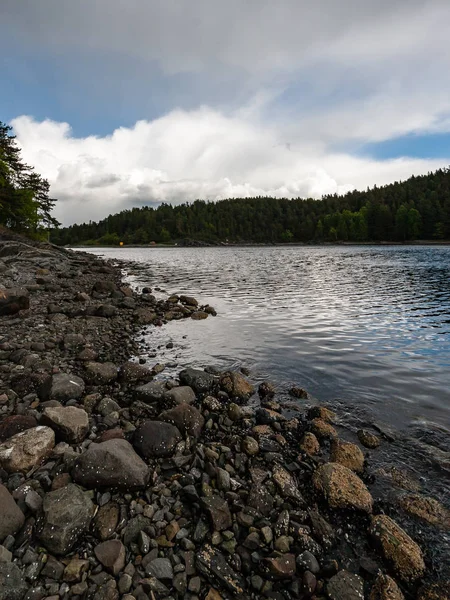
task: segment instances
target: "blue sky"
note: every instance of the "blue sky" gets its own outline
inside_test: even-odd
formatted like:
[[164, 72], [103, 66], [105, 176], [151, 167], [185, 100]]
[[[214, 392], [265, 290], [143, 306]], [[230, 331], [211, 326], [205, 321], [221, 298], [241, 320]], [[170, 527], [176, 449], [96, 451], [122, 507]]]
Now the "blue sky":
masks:
[[212, 200], [264, 193], [288, 197], [313, 196], [382, 184], [450, 164], [450, 80], [445, 76], [450, 66], [447, 40], [450, 4], [443, 0], [340, 0], [319, 0], [313, 3], [302, 0], [230, 0], [226, 4], [218, 0], [128, 0], [80, 0], [75, 3], [64, 0], [3, 0], [0, 24], [0, 119], [13, 124], [26, 159], [51, 181], [52, 193], [59, 198], [57, 217], [65, 223], [95, 218], [139, 203], [182, 202], [200, 197]]

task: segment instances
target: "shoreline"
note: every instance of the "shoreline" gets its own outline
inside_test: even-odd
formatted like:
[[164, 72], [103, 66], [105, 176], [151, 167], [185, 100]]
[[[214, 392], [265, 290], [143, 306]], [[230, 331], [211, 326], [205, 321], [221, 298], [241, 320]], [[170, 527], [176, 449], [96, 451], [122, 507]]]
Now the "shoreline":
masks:
[[[177, 381], [162, 382], [152, 379], [162, 369], [128, 361], [140, 353], [136, 337], [145, 327], [162, 326], [165, 320], [187, 318], [213, 318], [211, 307], [196, 307], [194, 299], [158, 301], [150, 293], [138, 294], [123, 284], [120, 268], [91, 254], [58, 250], [44, 245], [6, 250], [0, 242], [1, 281], [24, 284], [28, 275], [30, 309], [0, 319], [0, 434], [0, 481], [8, 490], [0, 490], [10, 511], [9, 520], [0, 515], [0, 532], [9, 531], [0, 554], [10, 560], [0, 564], [0, 581], [5, 572], [14, 585], [16, 596], [0, 596], [0, 600], [22, 599], [29, 588], [41, 590], [31, 598], [79, 598], [139, 600], [158, 598], [334, 598], [342, 600], [382, 598], [431, 599], [430, 585], [438, 585], [445, 595], [445, 556], [433, 556], [432, 547], [421, 548], [387, 518], [372, 517], [388, 511], [419, 542], [425, 541], [419, 530], [431, 530], [431, 537], [444, 535], [450, 515], [420, 494], [420, 483], [398, 474], [401, 506], [390, 510], [372, 494], [382, 476], [371, 471], [371, 457], [395, 443], [388, 431], [348, 436], [336, 416], [324, 406], [309, 407], [307, 392], [296, 389], [297, 400], [283, 401], [268, 383], [256, 390], [244, 375], [183, 369]], [[3, 437], [17, 429], [34, 434], [33, 448], [45, 448], [32, 459], [18, 455], [25, 435]], [[391, 551], [380, 540], [396, 535], [403, 545]], [[63, 497], [68, 510], [61, 515], [57, 508]], [[250, 398], [260, 398], [256, 406], [247, 406]], [[84, 520], [71, 525], [84, 510]], [[391, 473], [388, 484], [396, 486]]]

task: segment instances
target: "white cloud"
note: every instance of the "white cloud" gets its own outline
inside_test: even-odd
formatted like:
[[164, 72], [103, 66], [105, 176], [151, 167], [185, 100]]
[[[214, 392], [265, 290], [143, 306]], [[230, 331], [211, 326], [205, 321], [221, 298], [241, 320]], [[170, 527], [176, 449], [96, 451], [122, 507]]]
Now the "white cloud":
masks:
[[307, 140], [291, 145], [283, 143], [277, 130], [234, 116], [228, 116], [206, 107], [194, 112], [176, 111], [150, 122], [140, 121], [132, 128], [119, 128], [108, 137], [73, 138], [68, 124], [46, 121], [39, 123], [25, 116], [14, 119], [13, 125], [25, 159], [50, 181], [52, 195], [60, 199], [54, 215], [65, 223], [96, 220], [123, 209], [144, 203], [170, 202], [175, 204], [200, 198], [214, 200], [231, 197], [266, 195], [281, 197], [319, 197], [324, 194], [347, 191], [354, 187], [363, 188], [368, 185], [381, 184], [440, 167], [441, 161], [405, 159], [389, 161], [377, 161], [315, 149]]

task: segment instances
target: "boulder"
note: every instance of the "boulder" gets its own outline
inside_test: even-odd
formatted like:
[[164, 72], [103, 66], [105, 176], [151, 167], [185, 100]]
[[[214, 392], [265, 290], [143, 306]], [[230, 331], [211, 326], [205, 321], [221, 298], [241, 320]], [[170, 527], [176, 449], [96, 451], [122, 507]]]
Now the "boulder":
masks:
[[156, 381], [152, 381], [148, 383], [137, 387], [134, 394], [136, 399], [146, 403], [161, 403], [167, 390], [164, 382]]
[[326, 588], [327, 594], [330, 600], [364, 600], [364, 583], [361, 577], [345, 570], [341, 570], [328, 581]]
[[116, 284], [112, 281], [108, 279], [102, 279], [95, 282], [92, 289], [99, 294], [110, 294], [117, 290], [117, 288]]
[[357, 473], [362, 473], [364, 469], [364, 455], [358, 446], [352, 443], [339, 440], [339, 439], [334, 438], [331, 443], [330, 461], [341, 464], [351, 470]]
[[117, 379], [118, 375], [118, 370], [115, 364], [110, 362], [101, 363], [95, 362], [89, 362], [85, 365], [86, 373], [86, 380], [93, 385], [103, 385], [111, 383]]
[[180, 432], [174, 425], [161, 421], [145, 421], [135, 432], [133, 441], [133, 445], [144, 458], [163, 457], [171, 456], [175, 451], [177, 445], [182, 439]]
[[370, 513], [372, 512], [373, 499], [367, 488], [358, 476], [349, 469], [338, 463], [328, 463], [319, 467], [314, 474], [313, 479], [314, 488], [323, 495], [331, 508], [355, 509]]
[[379, 572], [370, 592], [369, 600], [404, 600], [404, 596], [397, 584], [390, 576]]
[[130, 443], [122, 439], [113, 439], [98, 444], [92, 443], [77, 461], [73, 470], [73, 479], [88, 489], [106, 487], [114, 487], [124, 489], [137, 489], [146, 487], [149, 476], [148, 467], [136, 453]]
[[0, 600], [22, 600], [27, 592], [28, 588], [20, 570], [15, 563], [8, 562], [0, 563]]
[[94, 550], [95, 555], [99, 561], [112, 575], [116, 576], [124, 568], [126, 555], [125, 547], [120, 540], [115, 539], [106, 541], [96, 546]]
[[38, 535], [39, 539], [50, 552], [61, 555], [67, 554], [80, 537], [87, 531], [94, 513], [94, 505], [86, 494], [76, 485], [70, 484], [65, 487], [45, 494], [42, 510], [42, 525]]
[[179, 404], [173, 408], [162, 412], [157, 419], [174, 424], [183, 435], [187, 435], [195, 437], [199, 437], [204, 425], [204, 418], [199, 410], [194, 407], [187, 404]]
[[308, 455], [313, 456], [319, 454], [320, 450], [320, 446], [319, 442], [317, 438], [314, 434], [310, 432], [306, 432], [302, 438], [300, 442], [300, 449]]
[[193, 307], [198, 307], [198, 301], [194, 298], [189, 296], [183, 295], [182, 294], [179, 298], [180, 302], [183, 304]]
[[220, 379], [220, 386], [231, 398], [240, 400], [241, 401], [246, 401], [255, 393], [255, 389], [245, 377], [237, 372], [230, 371], [223, 373]]
[[176, 405], [184, 403], [188, 404], [192, 404], [196, 398], [195, 394], [193, 390], [190, 386], [178, 386], [180, 387], [175, 387], [165, 393], [164, 396], [165, 401], [170, 405]]
[[318, 417], [311, 420], [311, 431], [317, 438], [322, 439], [332, 439], [337, 437], [337, 432], [335, 428], [328, 422], [324, 419]]
[[414, 581], [422, 576], [425, 571], [425, 565], [421, 549], [407, 534], [398, 524], [386, 515], [378, 515], [373, 517], [371, 523], [369, 531], [374, 543], [381, 551], [384, 557], [393, 567], [395, 571], [403, 581], [407, 582]]
[[377, 448], [381, 442], [379, 437], [372, 433], [363, 429], [359, 429], [357, 433], [358, 438], [361, 444], [367, 448], [372, 449]]
[[49, 394], [43, 394], [41, 399], [45, 399], [49, 398], [64, 403], [72, 399], [80, 399], [84, 392], [85, 384], [82, 378], [66, 373], [56, 373], [52, 378]]
[[29, 309], [30, 306], [29, 293], [26, 289], [13, 288], [15, 289], [0, 289], [0, 316], [13, 315], [19, 312], [19, 311]]
[[24, 431], [13, 436], [6, 441], [0, 444], [0, 467], [4, 469], [9, 473], [20, 472], [25, 472], [39, 464], [42, 460], [50, 455], [55, 445], [55, 435], [51, 428], [43, 426], [39, 426]]
[[410, 515], [437, 527], [441, 528], [445, 530], [450, 530], [450, 511], [438, 501], [432, 498], [418, 495], [419, 494], [409, 494], [399, 498], [399, 504], [402, 509]]
[[55, 431], [57, 439], [70, 444], [77, 444], [83, 441], [89, 430], [89, 420], [87, 412], [83, 409], [72, 406], [65, 407], [51, 407], [45, 408], [41, 420], [42, 424], [47, 425]]
[[181, 371], [179, 375], [180, 382], [184, 385], [189, 386], [193, 389], [196, 394], [206, 394], [212, 391], [215, 385], [215, 380], [214, 376], [204, 371], [191, 368], [188, 368]]
[[0, 544], [9, 535], [13, 535], [21, 528], [25, 521], [24, 515], [21, 509], [17, 505], [11, 494], [6, 487], [0, 484], [0, 504], [1, 508], [0, 513]]
[[0, 443], [8, 439], [16, 434], [26, 430], [37, 426], [37, 422], [35, 418], [31, 416], [21, 415], [11, 415], [4, 418], [0, 423]]
[[146, 367], [142, 365], [132, 362], [126, 362], [120, 367], [119, 372], [119, 378], [121, 382], [133, 384], [140, 382], [148, 382], [152, 380], [152, 374], [150, 370]]

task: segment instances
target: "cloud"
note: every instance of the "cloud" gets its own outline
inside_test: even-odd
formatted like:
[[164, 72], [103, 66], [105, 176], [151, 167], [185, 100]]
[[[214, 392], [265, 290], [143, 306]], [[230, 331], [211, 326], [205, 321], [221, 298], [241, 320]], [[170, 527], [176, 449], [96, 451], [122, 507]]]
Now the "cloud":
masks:
[[218, 200], [222, 198], [267, 195], [281, 197], [320, 197], [324, 194], [345, 192], [355, 187], [362, 188], [368, 185], [382, 184], [439, 167], [442, 161], [404, 159], [377, 161], [319, 149], [305, 141], [291, 145], [282, 142], [279, 130], [204, 107], [195, 111], [175, 111], [152, 121], [140, 121], [131, 128], [118, 128], [110, 136], [74, 138], [68, 124], [49, 121], [37, 122], [25, 115], [15, 119], [13, 125], [25, 159], [50, 181], [52, 195], [60, 199], [54, 215], [65, 224], [99, 219], [117, 211], [145, 203], [169, 202], [175, 204], [198, 199]]

